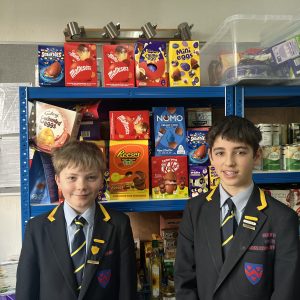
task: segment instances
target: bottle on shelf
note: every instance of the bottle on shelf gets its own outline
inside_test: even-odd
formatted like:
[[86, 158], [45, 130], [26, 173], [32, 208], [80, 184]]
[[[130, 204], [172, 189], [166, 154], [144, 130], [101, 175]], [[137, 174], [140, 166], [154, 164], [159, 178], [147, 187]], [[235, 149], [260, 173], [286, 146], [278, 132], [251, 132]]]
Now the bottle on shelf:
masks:
[[153, 240], [152, 243], [152, 253], [150, 263], [151, 293], [151, 300], [158, 300], [162, 298], [160, 298], [161, 292], [162, 270], [161, 263], [161, 258], [159, 252], [158, 244], [158, 240]]

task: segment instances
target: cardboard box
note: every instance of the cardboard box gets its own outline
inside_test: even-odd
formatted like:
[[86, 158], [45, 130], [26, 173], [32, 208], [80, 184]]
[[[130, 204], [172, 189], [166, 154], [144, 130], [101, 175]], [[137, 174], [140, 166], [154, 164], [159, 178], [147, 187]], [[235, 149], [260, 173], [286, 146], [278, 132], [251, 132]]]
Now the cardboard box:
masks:
[[208, 191], [209, 187], [208, 169], [206, 166], [190, 165], [189, 168], [189, 189], [190, 195], [191, 197], [195, 197], [202, 193], [204, 193]]
[[138, 141], [130, 140], [132, 141], [110, 141], [109, 148], [109, 167], [110, 171], [109, 182], [110, 200], [130, 200], [149, 199], [149, 161], [148, 141], [144, 140]]

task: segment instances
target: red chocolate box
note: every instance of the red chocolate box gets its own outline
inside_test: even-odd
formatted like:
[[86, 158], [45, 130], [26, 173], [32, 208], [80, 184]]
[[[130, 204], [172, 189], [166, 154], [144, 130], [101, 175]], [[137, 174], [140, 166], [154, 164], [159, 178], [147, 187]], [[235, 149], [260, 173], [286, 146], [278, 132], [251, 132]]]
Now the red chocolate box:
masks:
[[97, 86], [97, 72], [96, 49], [96, 44], [71, 43], [64, 43], [65, 59], [65, 86]]

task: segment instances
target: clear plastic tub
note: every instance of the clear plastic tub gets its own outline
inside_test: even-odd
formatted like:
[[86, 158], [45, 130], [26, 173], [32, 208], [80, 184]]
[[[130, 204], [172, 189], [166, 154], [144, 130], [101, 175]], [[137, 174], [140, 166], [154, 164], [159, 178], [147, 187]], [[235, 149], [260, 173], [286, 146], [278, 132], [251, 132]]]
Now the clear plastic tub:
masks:
[[220, 85], [243, 84], [262, 84], [266, 85], [275, 84], [300, 84], [300, 16], [284, 15], [233, 15], [225, 20], [223, 24], [209, 40], [205, 44], [200, 50], [201, 56], [201, 85]]

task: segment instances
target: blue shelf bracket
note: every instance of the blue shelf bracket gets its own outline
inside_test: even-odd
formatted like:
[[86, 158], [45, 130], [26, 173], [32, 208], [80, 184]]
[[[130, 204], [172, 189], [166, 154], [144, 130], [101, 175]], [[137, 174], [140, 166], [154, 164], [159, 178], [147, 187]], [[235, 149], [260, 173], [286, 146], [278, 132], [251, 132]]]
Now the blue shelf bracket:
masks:
[[235, 115], [239, 116], [244, 117], [244, 87], [242, 86], [235, 86], [235, 97], [234, 101], [235, 105]]
[[226, 116], [233, 115], [235, 114], [234, 105], [234, 87], [232, 86], [226, 86], [225, 89], [225, 114]]
[[24, 237], [26, 223], [30, 219], [31, 211], [30, 202], [28, 201], [29, 197], [29, 147], [28, 142], [29, 144], [28, 133], [28, 122], [27, 115], [28, 117], [27, 96], [27, 87], [19, 87], [20, 100], [19, 104], [20, 114], [20, 159], [20, 168], [21, 190], [21, 208], [22, 216], [21, 214], [22, 220], [22, 236]]

